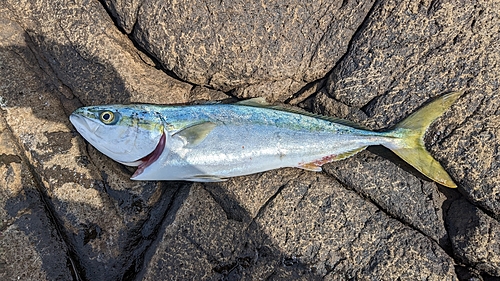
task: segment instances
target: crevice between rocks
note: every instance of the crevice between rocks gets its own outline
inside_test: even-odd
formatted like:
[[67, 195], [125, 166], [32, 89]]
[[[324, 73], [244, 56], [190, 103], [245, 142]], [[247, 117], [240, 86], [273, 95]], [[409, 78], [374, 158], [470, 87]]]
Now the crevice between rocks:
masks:
[[[130, 268], [125, 271], [123, 276], [123, 280], [143, 280], [147, 272], [148, 266], [154, 256], [169, 225], [174, 221], [176, 213], [181, 206], [187, 196], [189, 196], [190, 187], [180, 186], [174, 192], [164, 212], [163, 217], [159, 221], [161, 222], [156, 225], [149, 238], [151, 242], [141, 254], [141, 260], [136, 263], [137, 269], [132, 271]], [[164, 200], [165, 194], [165, 190], [164, 190], [160, 200]], [[125, 275], [129, 272], [134, 273], [130, 277]]]
[[[112, 21], [113, 21], [114, 25], [121, 33], [125, 35], [129, 35], [125, 30], [125, 29], [121, 27], [122, 26], [118, 23], [118, 19], [112, 14], [111, 9], [106, 5], [105, 0], [97, 0], [101, 5], [109, 16]], [[134, 27], [137, 21], [137, 19], [134, 23]], [[110, 0], [110, 4], [113, 4], [112, 0], [111, 2]]]
[[[106, 12], [112, 21], [114, 25], [123, 35], [127, 36], [130, 41], [133, 44], [137, 51], [143, 54], [149, 58], [153, 62], [154, 66], [153, 67], [164, 72], [169, 76], [175, 79], [184, 83], [189, 84], [193, 87], [199, 86], [195, 84], [181, 78], [177, 74], [171, 70], [165, 68], [159, 60], [145, 48], [138, 43], [135, 39], [133, 35], [137, 28], [138, 20], [138, 14], [141, 7], [143, 3], [140, 4], [138, 8], [137, 13], [136, 19], [133, 25], [131, 30], [132, 30], [130, 34], [125, 31], [119, 24], [117, 18], [113, 14], [106, 4], [104, 0], [98, 0], [98, 1]], [[149, 64], [143, 60], [140, 54], [138, 52], [138, 55], [145, 64]]]
[[[317, 90], [311, 94], [303, 98], [304, 101], [308, 99], [313, 98], [316, 94], [318, 92], [325, 88], [327, 82], [330, 77], [335, 77], [334, 73], [340, 66], [354, 46], [354, 41], [358, 38], [360, 33], [365, 29], [368, 24], [368, 22], [375, 9], [379, 4], [381, 0], [375, 0], [361, 23], [351, 37], [347, 46], [346, 50], [342, 56], [337, 60], [331, 70], [326, 73], [325, 76], [313, 81], [309, 82], [284, 102], [288, 104], [302, 95], [308, 91], [308, 90], [317, 85]], [[350, 107], [352, 107], [342, 101], [337, 99], [330, 94], [328, 90], [323, 91], [328, 94], [329, 97], [337, 102], [345, 105]], [[344, 0], [342, 4], [341, 8], [346, 5], [346, 1]], [[337, 82], [333, 79], [332, 84], [334, 84]], [[364, 112], [363, 108], [360, 109]]]
[[[340, 185], [346, 189], [354, 192], [364, 200], [372, 204], [380, 211], [386, 215], [386, 216], [399, 222], [410, 229], [414, 230], [435, 243], [445, 252], [453, 258], [453, 255], [450, 255], [450, 251], [442, 247], [441, 243], [430, 237], [420, 230], [412, 225], [393, 215], [386, 209], [379, 204], [368, 195], [353, 188], [343, 181], [331, 173], [326, 173], [331, 177], [335, 179]], [[421, 182], [421, 186], [423, 185]]]
[[[74, 281], [87, 280], [81, 276], [85, 276], [84, 269], [81, 265], [77, 253], [73, 248], [67, 236], [61, 228], [62, 220], [58, 217], [54, 207], [50, 200], [50, 196], [46, 192], [47, 188], [44, 184], [42, 178], [38, 174], [33, 164], [29, 161], [29, 157], [26, 155], [26, 151], [18, 141], [14, 137], [13, 141], [20, 155], [19, 156], [28, 168], [29, 172], [33, 179], [38, 193], [48, 219], [67, 248], [67, 255], [71, 264], [70, 271]], [[6, 128], [11, 136], [15, 135], [12, 129], [7, 122], [4, 121]], [[1, 116], [1, 119], [5, 117]]]
[[[52, 84], [47, 86], [52, 90], [50, 92], [55, 98], [59, 100], [63, 109], [68, 116], [72, 113], [69, 112], [65, 101], [75, 101], [77, 102], [72, 102], [75, 106], [79, 107], [83, 105], [82, 101], [77, 96], [73, 94], [71, 87], [65, 84], [58, 76], [56, 71], [50, 65], [45, 57], [42, 52], [37, 49], [33, 49], [36, 45], [33, 39], [28, 32], [24, 29], [25, 36], [26, 46], [33, 55], [37, 61], [39, 69], [45, 74], [44, 78], [49, 80]], [[64, 94], [61, 90], [57, 89], [58, 87], [65, 88], [69, 92], [70, 96]], [[60, 93], [58, 95], [54, 93], [54, 92]], [[49, 73], [50, 70], [53, 73]], [[81, 57], [80, 53], [76, 52], [80, 55]], [[66, 36], [66, 34], [63, 35]], [[69, 38], [66, 39], [69, 40]]]
[[280, 186], [277, 190], [259, 209], [257, 213], [251, 220], [246, 227], [245, 226], [244, 232], [247, 232], [249, 227], [254, 223], [255, 223], [256, 219], [257, 219], [262, 216], [263, 213], [267, 207], [283, 190], [288, 184], [290, 181], [289, 179], [288, 181]]
[[[444, 136], [438, 140], [439, 141], [433, 143], [429, 143], [429, 145], [435, 144], [442, 145], [444, 141], [445, 141], [449, 138], [448, 137], [455, 134], [456, 130], [464, 126], [464, 124], [468, 123], [471, 119], [478, 115], [480, 110], [483, 106], [485, 102], [488, 98], [484, 97], [478, 102], [478, 104], [476, 108], [474, 108], [473, 112], [467, 115], [462, 121], [452, 128], [450, 132], [445, 136]], [[465, 93], [459, 98], [463, 98], [469, 94]]]

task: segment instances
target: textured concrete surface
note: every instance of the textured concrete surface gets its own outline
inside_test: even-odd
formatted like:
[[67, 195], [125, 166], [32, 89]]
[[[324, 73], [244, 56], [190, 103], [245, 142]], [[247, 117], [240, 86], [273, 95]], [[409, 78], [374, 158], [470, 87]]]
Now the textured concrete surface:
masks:
[[[499, 135], [500, 12], [496, 1], [418, 1], [268, 2], [130, 1], [5, 1], [0, 8], [0, 279], [5, 280], [164, 280], [169, 279], [236, 280], [348, 280], [495, 280], [500, 278]], [[384, 148], [374, 147], [346, 160], [325, 165], [321, 174], [291, 168], [231, 179], [224, 183], [136, 182], [128, 180], [134, 170], [112, 161], [84, 141], [69, 123], [68, 115], [79, 106], [109, 103], [146, 103], [170, 104], [239, 99], [260, 96], [317, 113], [348, 119], [374, 129], [389, 128], [437, 95], [456, 90], [465, 91], [456, 104], [432, 125], [426, 136], [427, 147], [459, 185], [454, 191], [427, 180]]]

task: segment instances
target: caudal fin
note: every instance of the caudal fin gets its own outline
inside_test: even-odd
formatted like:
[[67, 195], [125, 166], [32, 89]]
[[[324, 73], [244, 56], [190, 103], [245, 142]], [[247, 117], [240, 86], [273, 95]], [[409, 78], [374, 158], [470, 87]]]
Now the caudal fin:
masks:
[[388, 148], [424, 175], [436, 182], [440, 184], [455, 189], [456, 185], [438, 161], [433, 158], [425, 148], [423, 139], [426, 131], [432, 122], [444, 113], [455, 101], [463, 92], [453, 92], [440, 97], [428, 104], [399, 123], [389, 134], [398, 139], [387, 145]]

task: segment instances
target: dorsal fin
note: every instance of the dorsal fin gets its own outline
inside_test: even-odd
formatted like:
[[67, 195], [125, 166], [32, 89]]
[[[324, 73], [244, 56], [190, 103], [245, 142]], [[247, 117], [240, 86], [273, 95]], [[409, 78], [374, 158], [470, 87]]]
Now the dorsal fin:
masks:
[[369, 129], [363, 126], [351, 121], [334, 117], [331, 117], [312, 113], [300, 108], [296, 108], [286, 107], [279, 105], [273, 105], [267, 102], [264, 97], [260, 97], [254, 98], [237, 102], [235, 104], [247, 106], [262, 107], [278, 110], [286, 112], [294, 113], [316, 118], [326, 120], [335, 123], [347, 126], [358, 129], [369, 130]]
[[247, 106], [262, 107], [266, 107], [271, 105], [266, 101], [267, 100], [263, 97], [256, 97], [258, 98], [253, 98], [236, 102], [235, 104]]
[[347, 120], [323, 115], [311, 113], [302, 109], [291, 108], [280, 106], [270, 106], [270, 108], [283, 111], [295, 113], [307, 116], [325, 120], [335, 123], [347, 126], [358, 129], [366, 130], [370, 130], [368, 128], [358, 124], [352, 121]]

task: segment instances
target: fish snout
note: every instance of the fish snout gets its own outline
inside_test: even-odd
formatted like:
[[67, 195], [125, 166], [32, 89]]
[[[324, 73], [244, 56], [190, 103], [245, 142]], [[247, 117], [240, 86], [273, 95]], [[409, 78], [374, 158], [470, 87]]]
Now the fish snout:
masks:
[[86, 132], [91, 133], [95, 133], [100, 126], [100, 124], [85, 117], [75, 114], [71, 114], [69, 118], [71, 122], [75, 127], [82, 135]]

